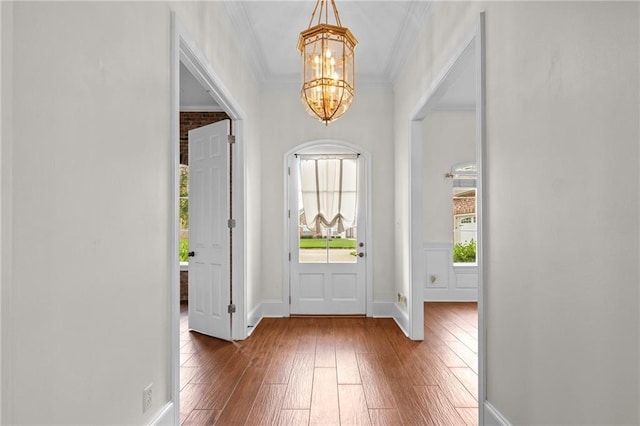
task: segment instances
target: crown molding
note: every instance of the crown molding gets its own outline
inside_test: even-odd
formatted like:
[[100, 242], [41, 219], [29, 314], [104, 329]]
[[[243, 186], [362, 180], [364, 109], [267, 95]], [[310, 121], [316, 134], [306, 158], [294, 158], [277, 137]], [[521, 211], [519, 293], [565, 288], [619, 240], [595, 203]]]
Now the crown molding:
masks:
[[251, 30], [244, 32], [236, 32], [237, 37], [235, 37], [239, 42], [239, 48], [246, 53], [244, 56], [249, 63], [250, 67], [259, 83], [263, 83], [268, 79], [269, 70], [262, 51], [257, 48], [258, 44], [258, 40], [254, 28], [255, 26], [249, 17], [243, 1], [224, 1], [223, 4], [230, 21], [232, 28], [245, 28], [248, 26]]
[[404, 17], [402, 27], [406, 30], [398, 32], [393, 48], [392, 53], [384, 73], [389, 81], [394, 82], [397, 78], [400, 71], [404, 66], [412, 49], [415, 47], [414, 39], [418, 38], [423, 30], [425, 19], [431, 12], [432, 6], [432, 2], [414, 0], [407, 9]]

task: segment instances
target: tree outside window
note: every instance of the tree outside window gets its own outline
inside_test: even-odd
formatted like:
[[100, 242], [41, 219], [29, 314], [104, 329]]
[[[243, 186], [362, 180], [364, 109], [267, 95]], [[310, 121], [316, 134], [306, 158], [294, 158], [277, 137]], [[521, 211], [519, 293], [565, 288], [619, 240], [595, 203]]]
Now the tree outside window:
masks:
[[188, 206], [188, 166], [181, 163], [179, 169], [180, 177], [179, 200], [179, 225], [180, 229], [179, 236], [179, 257], [181, 262], [188, 262], [188, 223], [189, 219]]

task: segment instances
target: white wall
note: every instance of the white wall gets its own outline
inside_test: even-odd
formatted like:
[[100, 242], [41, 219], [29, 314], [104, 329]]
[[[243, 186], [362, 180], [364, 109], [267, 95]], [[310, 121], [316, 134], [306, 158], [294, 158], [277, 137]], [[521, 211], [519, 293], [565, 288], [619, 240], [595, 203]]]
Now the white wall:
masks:
[[475, 161], [475, 111], [431, 111], [423, 121], [423, 155], [424, 159], [423, 180], [424, 243], [448, 243], [453, 244], [453, 218], [452, 179], [444, 177], [455, 164]]
[[282, 300], [283, 282], [283, 252], [285, 245], [283, 224], [285, 195], [283, 186], [285, 153], [296, 146], [309, 141], [327, 139], [341, 140], [361, 146], [372, 154], [372, 184], [373, 256], [367, 259], [373, 263], [373, 298], [379, 301], [391, 301], [393, 297], [393, 213], [390, 205], [393, 199], [393, 171], [392, 96], [390, 92], [382, 89], [357, 90], [357, 95], [352, 105], [342, 118], [326, 126], [306, 113], [299, 97], [299, 89], [294, 87], [280, 90], [265, 90], [262, 100], [261, 142], [262, 146], [262, 203], [260, 212], [262, 217], [262, 272], [263, 294], [265, 300]]
[[[463, 3], [435, 2], [425, 33], [417, 42], [415, 53], [395, 88], [396, 133], [396, 186], [398, 202], [405, 199], [408, 127], [413, 108], [476, 20], [480, 8], [486, 9], [487, 105], [486, 257], [487, 317], [487, 400], [513, 424], [638, 424], [639, 379], [638, 231], [638, 3]], [[400, 262], [396, 275], [407, 286], [408, 269]], [[514, 209], [524, 213], [529, 227], [522, 229], [522, 217], [513, 218]], [[399, 208], [399, 222], [407, 219], [407, 204]], [[400, 235], [398, 250], [405, 250], [407, 234]], [[523, 235], [526, 245], [513, 241], [513, 234]]]
[[[13, 31], [12, 18], [13, 11], [12, 4], [2, 3], [0, 7], [0, 52], [4, 52], [0, 65], [0, 192], [2, 196], [0, 200], [0, 282], [7, 282], [9, 268], [4, 265], [10, 264], [10, 243], [8, 230], [6, 225], [8, 221], [10, 210], [10, 204], [7, 199], [10, 192], [9, 178], [10, 172], [10, 153], [8, 141], [11, 139], [12, 125], [11, 113], [12, 97], [11, 72], [12, 44], [12, 35]], [[2, 421], [4, 414], [1, 402], [8, 383], [8, 368], [7, 363], [6, 348], [3, 344], [5, 339], [0, 337], [0, 423]], [[1, 285], [0, 290], [0, 336], [5, 336], [7, 323], [2, 319], [6, 313], [4, 305], [6, 287]]]
[[[2, 135], [2, 208], [11, 203], [13, 219], [3, 215], [2, 332], [3, 372], [12, 372], [12, 381], [3, 376], [2, 408], [4, 424], [146, 424], [170, 398], [170, 297], [172, 251], [169, 247], [174, 225], [170, 219], [173, 159], [170, 120], [170, 7], [164, 3], [18, 3], [14, 4], [12, 62], [9, 50], [2, 49], [3, 125], [8, 110], [13, 139], [7, 139], [4, 125]], [[230, 29], [217, 3], [200, 3], [174, 6], [214, 67], [247, 113], [249, 122], [256, 106], [256, 83], [236, 57]], [[154, 404], [146, 414], [142, 413], [142, 389], [153, 382]], [[5, 150], [14, 150], [7, 192]], [[254, 187], [259, 178], [248, 172], [249, 197], [260, 191]], [[249, 124], [247, 142], [256, 145], [258, 132]], [[254, 250], [248, 276], [258, 276]], [[14, 89], [12, 103], [5, 96], [6, 83]], [[249, 217], [248, 230], [259, 226], [254, 215]], [[10, 270], [5, 269], [8, 249], [13, 256]], [[5, 229], [12, 234], [12, 240], [5, 240]], [[3, 36], [7, 19], [3, 10]], [[10, 81], [6, 81], [7, 71], [14, 73]], [[257, 161], [249, 155], [249, 165]]]

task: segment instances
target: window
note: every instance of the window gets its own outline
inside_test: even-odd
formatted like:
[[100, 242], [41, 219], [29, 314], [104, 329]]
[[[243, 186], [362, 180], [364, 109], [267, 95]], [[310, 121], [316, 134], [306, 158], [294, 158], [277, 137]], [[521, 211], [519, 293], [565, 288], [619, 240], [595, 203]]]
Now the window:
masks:
[[331, 157], [307, 155], [299, 155], [300, 175], [298, 196], [299, 202], [298, 218], [299, 240], [299, 263], [356, 263], [357, 172], [357, 156], [347, 156]]
[[188, 206], [188, 166], [180, 163], [179, 170], [180, 179], [179, 198], [179, 256], [180, 262], [188, 262], [188, 223], [189, 219]]
[[476, 181], [477, 171], [475, 163], [464, 163], [452, 166], [453, 189], [453, 263], [476, 263], [476, 258], [477, 228], [476, 205]]

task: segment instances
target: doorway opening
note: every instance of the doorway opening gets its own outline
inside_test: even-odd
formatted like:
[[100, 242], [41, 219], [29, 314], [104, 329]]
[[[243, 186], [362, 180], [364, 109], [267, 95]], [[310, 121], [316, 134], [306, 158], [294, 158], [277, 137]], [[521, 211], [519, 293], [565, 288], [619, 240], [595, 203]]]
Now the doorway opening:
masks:
[[[243, 136], [244, 132], [243, 112], [197, 47], [192, 37], [173, 12], [171, 17], [173, 41], [171, 79], [172, 85], [172, 142], [173, 160], [170, 166], [173, 174], [173, 188], [171, 197], [173, 209], [169, 216], [174, 227], [173, 238], [171, 242], [173, 257], [170, 307], [171, 311], [171, 400], [161, 418], [172, 419], [169, 423], [180, 424], [180, 372], [181, 344], [180, 333], [181, 311], [180, 276], [188, 275], [188, 261], [184, 263], [180, 256], [181, 240], [189, 239], [194, 240], [188, 229], [193, 227], [194, 212], [182, 208], [197, 196], [197, 191], [181, 192], [181, 183], [185, 184], [197, 171], [187, 169], [194, 166], [187, 152], [180, 152], [181, 135], [187, 131], [181, 128], [181, 111], [183, 122], [192, 122], [189, 126], [203, 129], [220, 124], [220, 119], [231, 119], [224, 126], [226, 131], [232, 125], [235, 133], [234, 137], [210, 135], [197, 135], [204, 143], [199, 144], [203, 152], [216, 154], [218, 147], [229, 153], [221, 156], [226, 158], [233, 159], [234, 169], [226, 169], [226, 175], [219, 180], [234, 184], [233, 197], [227, 190], [226, 203], [216, 221], [224, 226], [215, 226], [221, 235], [226, 233], [228, 255], [220, 268], [227, 267], [225, 283], [231, 290], [226, 295], [220, 292], [220, 298], [224, 298], [224, 315], [227, 320], [230, 339], [234, 340], [243, 339], [247, 337], [245, 258], [244, 154]], [[188, 244], [187, 259], [194, 260], [188, 255], [194, 252], [189, 243], [182, 242], [183, 247]], [[205, 178], [201, 192], [206, 192], [206, 186], [212, 183]], [[216, 268], [211, 266], [207, 271], [215, 274]], [[205, 121], [218, 122], [204, 126]], [[205, 214], [215, 214], [204, 208]], [[209, 167], [209, 173], [216, 167]], [[217, 155], [208, 155], [211, 159]], [[182, 273], [186, 268], [187, 274]]]
[[372, 253], [369, 220], [369, 191], [370, 155], [354, 145], [336, 141], [317, 141], [300, 146], [285, 155], [285, 186], [287, 193], [285, 216], [288, 243], [286, 247], [286, 272], [288, 285], [285, 289], [284, 300], [289, 300], [289, 314], [348, 315], [370, 315], [372, 295], [370, 275]]
[[471, 377], [478, 385], [479, 418], [483, 420], [486, 395], [484, 381], [485, 358], [484, 301], [484, 268], [483, 247], [486, 243], [483, 232], [483, 185], [485, 130], [484, 45], [484, 14], [481, 13], [477, 25], [472, 29], [455, 54], [418, 105], [411, 119], [411, 137], [409, 149], [411, 173], [410, 241], [411, 301], [409, 308], [410, 322], [410, 337], [415, 340], [424, 340], [424, 327], [429, 327], [429, 318], [425, 318], [425, 301], [454, 302], [478, 301], [477, 318], [477, 377]]

